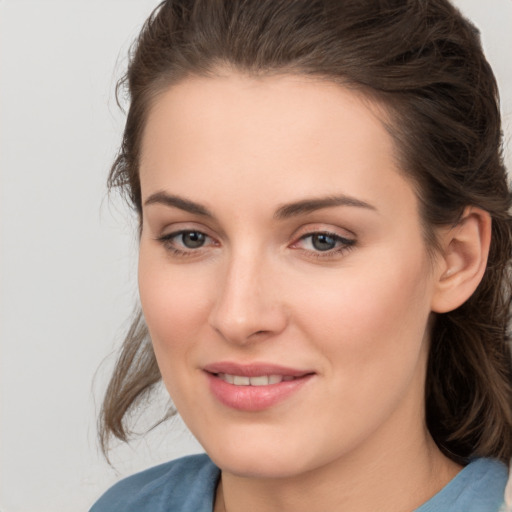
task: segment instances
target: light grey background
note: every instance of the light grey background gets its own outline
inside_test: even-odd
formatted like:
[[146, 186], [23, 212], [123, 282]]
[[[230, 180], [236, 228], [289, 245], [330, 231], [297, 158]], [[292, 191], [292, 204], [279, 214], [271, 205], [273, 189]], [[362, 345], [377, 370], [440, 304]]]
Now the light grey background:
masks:
[[[111, 456], [117, 472], [102, 459], [96, 444], [96, 415], [113, 360], [112, 350], [118, 346], [136, 298], [136, 240], [133, 222], [121, 201], [106, 196], [105, 179], [121, 135], [123, 120], [113, 98], [114, 84], [124, 70], [127, 49], [156, 0], [0, 0], [0, 343], [0, 511], [5, 512], [62, 512], [86, 510], [99, 494], [121, 476], [174, 457], [200, 449], [181, 424], [166, 425], [131, 447], [116, 447]], [[484, 46], [501, 85], [505, 129], [507, 163], [511, 167], [512, 77], [512, 0], [459, 0], [455, 3], [482, 29]]]

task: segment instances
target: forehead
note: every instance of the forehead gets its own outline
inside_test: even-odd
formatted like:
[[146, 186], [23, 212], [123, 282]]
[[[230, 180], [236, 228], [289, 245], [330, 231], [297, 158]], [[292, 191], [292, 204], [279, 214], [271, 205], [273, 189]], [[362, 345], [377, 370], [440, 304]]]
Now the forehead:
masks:
[[282, 203], [299, 197], [340, 193], [357, 196], [362, 200], [379, 200], [379, 196], [396, 192], [402, 187], [410, 197], [412, 189], [397, 170], [394, 143], [382, 121], [383, 109], [360, 93], [330, 82], [301, 76], [289, 75], [258, 78], [235, 74], [211, 78], [192, 78], [170, 87], [156, 99], [148, 116], [142, 143], [140, 172], [143, 198], [160, 190], [172, 188], [173, 194], [194, 191], [196, 199], [209, 203], [213, 197], [220, 199], [226, 187], [232, 200], [237, 197], [248, 205], [252, 196], [265, 192], [266, 197]]
[[[210, 142], [223, 146], [232, 129], [236, 129], [238, 143], [243, 141], [249, 146], [296, 141], [301, 136], [314, 144], [318, 138], [336, 138], [338, 144], [344, 143], [339, 134], [348, 143], [356, 141], [361, 144], [361, 133], [372, 138], [375, 149], [387, 151], [392, 148], [391, 140], [386, 135], [381, 119], [385, 115], [382, 107], [361, 92], [344, 87], [330, 81], [299, 75], [286, 75], [255, 77], [234, 73], [212, 78], [192, 77], [170, 87], [162, 92], [153, 103], [147, 118], [142, 147], [142, 163], [147, 155], [147, 150], [163, 137], [169, 143], [180, 146], [180, 139], [196, 138], [197, 142]], [[350, 128], [341, 135], [342, 127]]]

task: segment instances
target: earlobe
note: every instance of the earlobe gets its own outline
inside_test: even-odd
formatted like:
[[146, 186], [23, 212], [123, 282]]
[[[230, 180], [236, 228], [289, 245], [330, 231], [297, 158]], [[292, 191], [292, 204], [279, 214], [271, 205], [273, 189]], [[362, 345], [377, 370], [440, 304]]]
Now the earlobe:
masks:
[[439, 260], [438, 273], [431, 308], [433, 312], [444, 313], [454, 310], [470, 298], [478, 286], [485, 272], [491, 239], [491, 227], [492, 221], [489, 213], [476, 207], [467, 207], [459, 223], [441, 234], [442, 253]]

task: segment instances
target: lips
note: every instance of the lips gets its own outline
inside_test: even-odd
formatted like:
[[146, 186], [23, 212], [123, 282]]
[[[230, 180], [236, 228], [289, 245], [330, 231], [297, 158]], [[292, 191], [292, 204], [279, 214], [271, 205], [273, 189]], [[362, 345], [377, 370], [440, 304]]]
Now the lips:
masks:
[[216, 399], [227, 407], [241, 411], [254, 412], [268, 409], [297, 393], [314, 376], [314, 372], [291, 368], [270, 364], [257, 364], [245, 365], [229, 362], [221, 362], [208, 365], [203, 368], [209, 383], [210, 390]]

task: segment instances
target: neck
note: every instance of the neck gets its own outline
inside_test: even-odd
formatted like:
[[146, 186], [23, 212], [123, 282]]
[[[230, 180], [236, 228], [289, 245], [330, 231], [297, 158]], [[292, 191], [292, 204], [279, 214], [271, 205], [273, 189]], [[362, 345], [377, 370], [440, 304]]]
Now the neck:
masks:
[[442, 489], [462, 468], [441, 453], [425, 428], [421, 428], [419, 436], [411, 439], [411, 431], [403, 432], [403, 436], [395, 436], [397, 443], [384, 443], [381, 436], [377, 434], [373, 443], [322, 466], [303, 474], [280, 478], [250, 478], [223, 471], [216, 498], [215, 512], [269, 512], [278, 510], [282, 512], [323, 512], [327, 510], [350, 510], [354, 512], [394, 512], [409, 511], [418, 507]]

